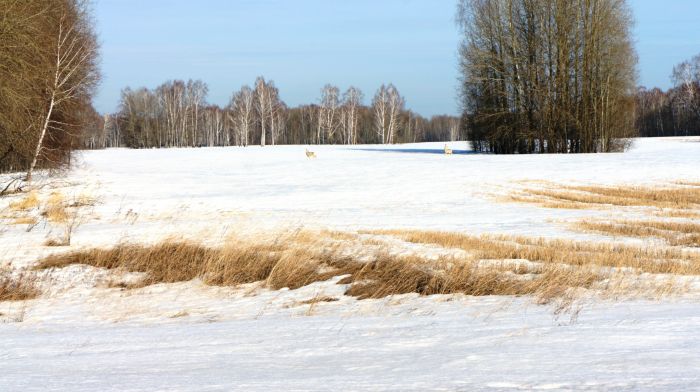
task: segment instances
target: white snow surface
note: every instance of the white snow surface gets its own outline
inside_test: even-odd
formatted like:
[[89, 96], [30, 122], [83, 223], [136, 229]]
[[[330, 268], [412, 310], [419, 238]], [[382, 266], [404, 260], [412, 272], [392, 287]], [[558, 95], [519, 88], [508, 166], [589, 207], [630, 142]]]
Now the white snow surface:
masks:
[[[234, 288], [206, 286], [198, 281], [126, 290], [105, 287], [114, 274], [81, 265], [42, 273], [43, 282], [50, 282], [40, 299], [19, 303], [0, 303], [0, 391], [225, 391], [310, 390], [478, 391], [483, 390], [700, 391], [700, 304], [696, 296], [658, 300], [584, 300], [568, 313], [555, 315], [553, 307], [537, 305], [529, 298], [408, 295], [361, 301], [342, 295], [345, 287], [329, 280], [296, 290], [270, 291], [255, 285]], [[82, 153], [75, 168], [59, 178], [47, 179], [41, 198], [56, 190], [71, 198], [86, 195], [99, 199], [73, 235], [71, 248], [112, 245], [120, 241], [153, 241], [174, 235], [218, 244], [229, 236], [303, 228], [345, 230], [411, 228], [479, 233], [487, 232], [584, 239], [604, 238], [567, 231], [567, 222], [582, 217], [609, 215], [607, 211], [555, 210], [498, 201], [498, 197], [542, 181], [565, 184], [668, 184], [679, 180], [700, 182], [700, 138], [637, 139], [634, 149], [622, 154], [545, 155], [498, 156], [472, 153], [465, 143], [449, 143], [456, 155], [444, 156], [441, 143], [388, 146], [311, 146], [319, 158], [306, 160], [303, 146], [145, 150], [115, 149]], [[0, 230], [0, 264], [18, 270], [29, 266], [41, 256], [66, 249], [43, 247], [44, 240], [62, 229], [45, 223], [28, 232], [23, 225], [7, 225]], [[302, 302], [321, 295], [339, 299], [310, 306]], [[0, 199], [0, 211], [17, 198]]]

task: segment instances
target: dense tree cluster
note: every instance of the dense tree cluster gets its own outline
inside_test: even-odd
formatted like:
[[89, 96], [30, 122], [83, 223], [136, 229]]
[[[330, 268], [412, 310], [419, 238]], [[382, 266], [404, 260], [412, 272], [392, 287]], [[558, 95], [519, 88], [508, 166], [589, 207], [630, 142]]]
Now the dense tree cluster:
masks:
[[458, 19], [465, 35], [461, 50], [463, 109], [470, 119], [469, 136], [477, 150], [499, 153], [568, 153], [617, 151], [625, 147], [625, 138], [634, 134], [635, 55], [631, 41], [631, 14], [625, 0], [459, 0]]
[[76, 143], [87, 119], [93, 115], [91, 100], [99, 76], [97, 68], [97, 43], [87, 3], [81, 0], [34, 0], [30, 1], [0, 0], [0, 171], [27, 171], [26, 179], [30, 181], [34, 167], [54, 167], [69, 160], [71, 147]]
[[641, 136], [651, 137], [656, 136], [679, 136], [700, 135], [700, 54], [674, 67], [672, 75], [674, 87], [665, 92], [657, 88], [649, 89], [642, 87], [638, 90], [636, 97], [637, 119], [637, 127]]
[[145, 88], [123, 90], [119, 111], [96, 122], [95, 130], [83, 137], [84, 148], [124, 147], [139, 148], [153, 148], [203, 146], [231, 146], [293, 144], [351, 144], [415, 142], [445, 140], [458, 140], [460, 136], [459, 118], [450, 116], [438, 116], [428, 119], [405, 109], [405, 100], [393, 84], [381, 86], [373, 98], [370, 106], [366, 106], [363, 91], [353, 86], [342, 92], [338, 87], [328, 84], [321, 89], [318, 103], [289, 108], [281, 99], [279, 91], [273, 82], [259, 76], [252, 86], [244, 86], [233, 94], [228, 105], [221, 107], [206, 103], [208, 86], [200, 81], [169, 81], [153, 90]]

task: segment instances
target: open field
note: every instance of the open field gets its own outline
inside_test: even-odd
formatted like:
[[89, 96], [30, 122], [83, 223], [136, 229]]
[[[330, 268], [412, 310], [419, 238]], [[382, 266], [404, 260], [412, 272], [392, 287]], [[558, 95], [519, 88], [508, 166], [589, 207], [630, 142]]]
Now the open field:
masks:
[[[313, 146], [317, 159], [306, 159], [305, 146], [91, 151], [82, 153], [74, 170], [50, 179], [37, 173], [36, 190], [0, 198], [0, 346], [0, 384], [22, 392], [46, 388], [77, 390], [151, 390], [155, 388], [180, 390], [361, 389], [390, 390], [694, 390], [700, 387], [700, 334], [697, 330], [700, 311], [700, 145], [697, 138], [639, 139], [632, 150], [623, 154], [498, 156], [472, 153], [465, 143], [450, 143], [454, 155], [443, 155], [443, 143], [387, 146]], [[146, 372], [151, 384], [141, 383]]]

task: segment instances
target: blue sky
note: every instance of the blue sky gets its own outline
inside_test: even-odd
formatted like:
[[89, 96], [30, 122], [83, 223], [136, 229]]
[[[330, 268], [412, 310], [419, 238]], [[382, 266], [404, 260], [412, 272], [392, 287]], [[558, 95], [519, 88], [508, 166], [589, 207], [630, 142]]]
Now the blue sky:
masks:
[[[210, 87], [209, 102], [224, 106], [234, 90], [245, 84], [251, 84], [258, 75], [274, 80], [280, 90], [282, 98], [290, 106], [317, 101], [321, 87], [329, 82], [344, 89], [351, 85], [361, 87], [368, 103], [379, 84], [393, 82], [406, 98], [408, 107], [426, 116], [444, 113], [455, 114], [459, 111], [456, 99], [458, 70], [457, 65], [458, 32], [453, 20], [456, 0], [95, 0], [95, 15], [102, 48], [102, 69], [104, 78], [96, 98], [96, 108], [102, 112], [115, 111], [122, 87], [154, 87], [169, 79], [203, 79]], [[672, 65], [700, 53], [700, 0], [630, 0], [637, 21], [635, 36], [639, 56], [640, 84], [668, 88]]]

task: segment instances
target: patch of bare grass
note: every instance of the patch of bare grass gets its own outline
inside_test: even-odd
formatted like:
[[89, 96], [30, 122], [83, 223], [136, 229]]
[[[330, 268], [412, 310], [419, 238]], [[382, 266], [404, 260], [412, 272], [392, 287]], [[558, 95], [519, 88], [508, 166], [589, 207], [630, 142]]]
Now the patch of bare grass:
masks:
[[493, 235], [473, 236], [460, 233], [400, 230], [401, 231], [378, 231], [374, 233], [396, 236], [410, 242], [437, 245], [444, 247], [462, 249], [480, 260], [526, 260], [543, 264], [560, 265], [568, 265], [574, 267], [594, 266], [621, 269], [633, 269], [641, 273], [688, 275], [700, 275], [700, 253], [665, 247], [643, 247], [606, 243], [593, 243], [565, 240]]
[[700, 212], [689, 210], [662, 209], [661, 211], [657, 211], [653, 213], [654, 216], [672, 218], [700, 219]]
[[[564, 277], [554, 269], [545, 268], [527, 277], [504, 265], [485, 266], [466, 260], [447, 258], [435, 260], [422, 257], [393, 255], [381, 250], [373, 253], [369, 259], [358, 260], [324, 244], [296, 246], [293, 239], [268, 244], [233, 244], [220, 248], [205, 247], [194, 243], [171, 241], [151, 246], [123, 244], [111, 249], [94, 249], [46, 257], [37, 268], [52, 268], [78, 264], [143, 273], [147, 276], [141, 285], [178, 282], [199, 278], [209, 285], [232, 286], [262, 281], [270, 289], [290, 288], [294, 289], [337, 276], [345, 276], [340, 283], [348, 285], [347, 294], [361, 298], [380, 298], [397, 294], [417, 293], [423, 295], [463, 293], [470, 295], [520, 295], [557, 292], [562, 293], [566, 289], [552, 290], [549, 284], [542, 284], [546, 279], [558, 286]], [[584, 287], [599, 279], [595, 274], [588, 274], [585, 280], [567, 271], [566, 282]]]
[[85, 218], [81, 212], [82, 208], [88, 206], [94, 206], [95, 200], [83, 195], [73, 199], [71, 203], [60, 193], [56, 192], [51, 194], [46, 203], [45, 208], [42, 213], [46, 220], [58, 225], [63, 230], [58, 237], [48, 239], [44, 246], [70, 246], [74, 231], [82, 224]]
[[50, 238], [51, 239], [47, 239], [44, 243], [44, 246], [49, 247], [65, 247], [70, 245], [70, 242], [64, 239]]
[[[500, 201], [529, 204], [535, 204], [543, 208], [558, 209], [595, 209], [600, 207], [587, 203], [568, 201], [560, 201], [546, 198], [540, 195], [526, 194], [514, 194], [500, 199], [502, 200]], [[529, 190], [524, 191], [529, 193]]]
[[533, 188], [524, 189], [518, 193], [511, 196], [510, 201], [536, 204], [548, 208], [562, 208], [569, 209], [596, 208], [606, 206], [639, 207], [652, 207], [682, 210], [700, 208], [700, 187], [653, 187], [631, 186], [553, 186], [553, 187], [537, 189]]
[[47, 200], [45, 208], [41, 215], [51, 222], [62, 223], [66, 222], [69, 218], [69, 214], [67, 210], [67, 205], [64, 196], [60, 193], [52, 193]]
[[300, 242], [293, 235], [273, 242], [233, 242], [221, 247], [208, 247], [190, 242], [172, 240], [153, 245], [121, 244], [111, 249], [89, 249], [66, 254], [50, 256], [40, 261], [38, 268], [61, 268], [75, 263], [144, 274], [142, 282], [121, 286], [130, 288], [153, 284], [188, 281], [197, 278], [210, 285], [229, 286], [260, 282], [270, 289], [297, 288], [336, 277], [344, 277], [337, 283], [347, 285], [346, 294], [360, 299], [381, 298], [392, 295], [415, 293], [422, 295], [446, 294], [487, 295], [533, 295], [540, 304], [570, 298], [580, 290], [605, 288], [610, 275], [603, 267], [627, 267], [639, 272], [690, 274], [700, 272], [700, 256], [673, 250], [657, 251], [626, 247], [513, 237], [480, 237], [451, 233], [408, 231], [384, 231], [376, 234], [395, 236], [406, 241], [467, 250], [458, 256], [444, 256], [436, 259], [416, 254], [406, 255], [393, 254], [385, 247], [374, 246], [360, 257], [356, 252], [345, 252], [344, 243], [309, 242], [309, 234], [299, 234]]
[[38, 222], [36, 218], [31, 216], [21, 216], [13, 219], [12, 224], [15, 225], [36, 225]]
[[212, 248], [185, 241], [168, 241], [154, 245], [121, 244], [111, 249], [94, 249], [75, 252], [63, 255], [50, 256], [41, 262], [39, 268], [62, 267], [73, 264], [82, 264], [109, 269], [121, 269], [131, 272], [145, 273], [147, 277], [140, 285], [180, 282], [200, 278], [207, 284], [221, 286], [233, 286], [241, 284], [265, 281], [270, 288], [277, 289], [284, 287], [297, 288], [318, 280], [320, 275], [316, 271], [319, 261], [312, 258], [302, 250], [289, 250], [275, 243], [269, 244], [234, 244], [221, 248]]
[[39, 291], [36, 287], [35, 283], [29, 275], [25, 274], [13, 275], [6, 271], [0, 271], [0, 302], [9, 301], [21, 301], [35, 298], [39, 295]]
[[700, 223], [687, 222], [648, 220], [633, 220], [595, 221], [585, 220], [575, 224], [575, 228], [615, 236], [620, 236], [644, 238], [659, 238], [665, 240], [671, 245], [675, 246], [700, 247]]
[[11, 202], [9, 205], [9, 208], [14, 211], [27, 211], [31, 210], [40, 206], [40, 201], [38, 195], [36, 191], [31, 191], [25, 196], [19, 200]]

